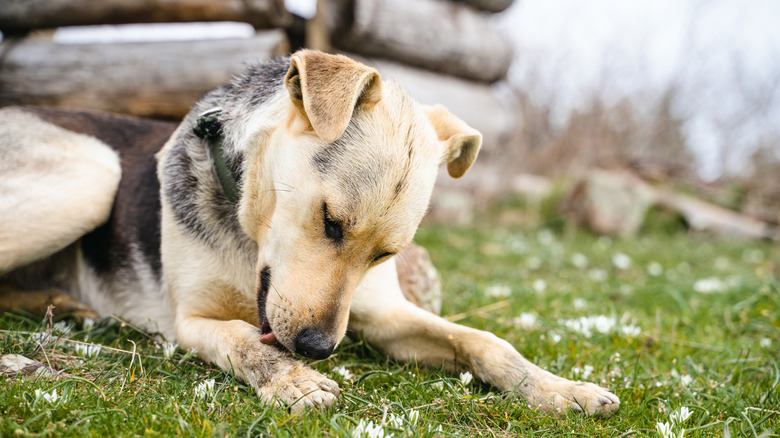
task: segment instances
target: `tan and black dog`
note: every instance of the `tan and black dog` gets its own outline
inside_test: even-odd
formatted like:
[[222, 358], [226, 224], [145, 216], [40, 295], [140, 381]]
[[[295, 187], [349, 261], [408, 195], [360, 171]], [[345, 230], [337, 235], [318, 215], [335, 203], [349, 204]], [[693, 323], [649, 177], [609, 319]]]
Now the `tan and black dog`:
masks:
[[[399, 286], [393, 256], [409, 245], [426, 210], [439, 166], [446, 164], [451, 177], [462, 177], [477, 156], [482, 136], [441, 106], [420, 106], [395, 83], [382, 82], [376, 70], [341, 56], [302, 50], [289, 57], [253, 67], [236, 81], [205, 96], [177, 128], [169, 124], [90, 113], [24, 108], [0, 109], [0, 292], [7, 305], [19, 297], [40, 297], [77, 312], [120, 315], [133, 323], [158, 332], [249, 383], [263, 400], [299, 407], [333, 405], [339, 386], [294, 357], [292, 352], [317, 360], [329, 356], [350, 327], [390, 357], [471, 372], [478, 378], [505, 391], [518, 391], [530, 405], [549, 411], [576, 410], [591, 414], [617, 411], [619, 398], [597, 385], [567, 380], [540, 369], [495, 335], [448, 322], [405, 301]], [[66, 291], [72, 299], [53, 292]]]

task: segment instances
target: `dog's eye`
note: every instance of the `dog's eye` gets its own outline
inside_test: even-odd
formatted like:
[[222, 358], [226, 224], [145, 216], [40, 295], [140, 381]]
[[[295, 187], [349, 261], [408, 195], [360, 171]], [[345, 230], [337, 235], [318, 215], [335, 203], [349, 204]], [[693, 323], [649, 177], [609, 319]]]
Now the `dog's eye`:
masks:
[[372, 263], [376, 263], [385, 258], [393, 255], [394, 254], [390, 252], [386, 252], [377, 256], [373, 259]]
[[327, 205], [323, 202], [323, 214], [324, 232], [327, 238], [331, 240], [335, 243], [340, 243], [343, 239], [343, 229], [342, 225], [337, 222], [332, 220], [328, 212]]

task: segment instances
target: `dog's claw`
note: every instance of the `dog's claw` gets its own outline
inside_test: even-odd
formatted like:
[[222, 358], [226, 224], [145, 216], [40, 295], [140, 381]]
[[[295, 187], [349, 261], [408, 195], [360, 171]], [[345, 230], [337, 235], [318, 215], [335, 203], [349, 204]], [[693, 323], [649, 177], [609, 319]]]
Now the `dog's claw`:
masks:
[[584, 413], [588, 415], [611, 415], [619, 409], [620, 399], [606, 389], [592, 383], [576, 382], [561, 378], [555, 378], [546, 381], [539, 386], [540, 391], [528, 398], [529, 403], [533, 409], [537, 407], [545, 411], [563, 413], [567, 410], [578, 413]]

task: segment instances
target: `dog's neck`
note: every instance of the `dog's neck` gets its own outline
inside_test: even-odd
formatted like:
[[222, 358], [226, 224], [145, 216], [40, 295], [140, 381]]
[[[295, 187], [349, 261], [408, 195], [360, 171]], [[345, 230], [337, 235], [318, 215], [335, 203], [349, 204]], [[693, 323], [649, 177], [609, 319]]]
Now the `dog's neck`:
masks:
[[226, 197], [234, 204], [238, 203], [240, 195], [236, 179], [227, 165], [227, 159], [225, 156], [223, 148], [223, 141], [222, 124], [219, 117], [223, 108], [219, 107], [214, 107], [200, 114], [193, 129], [194, 134], [208, 143], [211, 151], [213, 165], [221, 187]]

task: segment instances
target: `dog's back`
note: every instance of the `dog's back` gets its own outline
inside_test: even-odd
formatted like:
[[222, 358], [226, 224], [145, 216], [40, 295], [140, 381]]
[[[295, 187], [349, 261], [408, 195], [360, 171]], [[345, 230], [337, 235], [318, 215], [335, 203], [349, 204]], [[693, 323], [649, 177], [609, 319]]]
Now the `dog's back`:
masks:
[[139, 323], [155, 316], [137, 314], [141, 308], [157, 313], [168, 311], [161, 288], [159, 208], [159, 186], [154, 155], [175, 130], [175, 124], [90, 112], [35, 108], [3, 108], [0, 113], [0, 223], [0, 292], [10, 296], [16, 290], [34, 290], [52, 294], [64, 292], [89, 305], [101, 314], [123, 314]]

